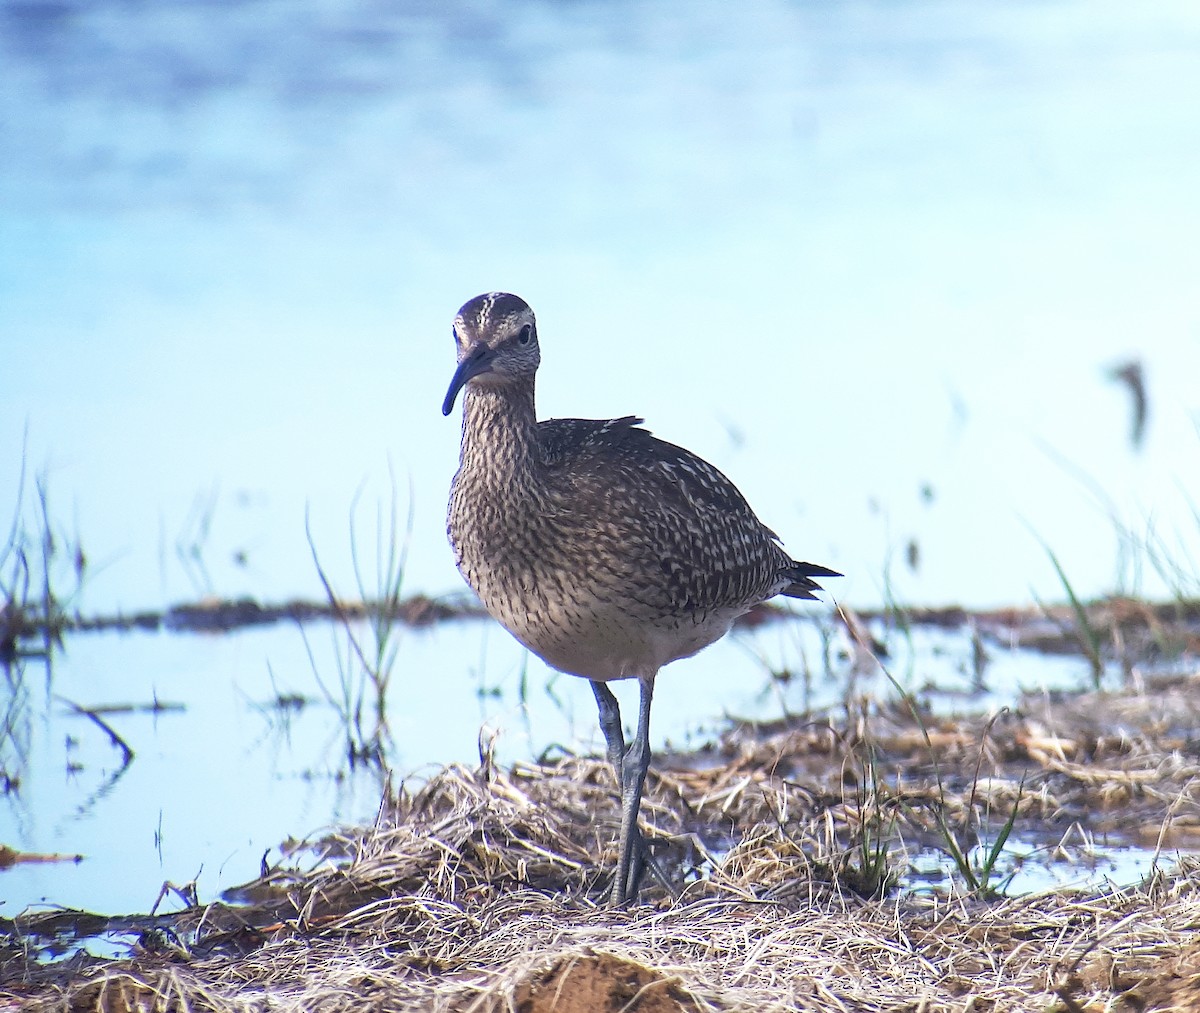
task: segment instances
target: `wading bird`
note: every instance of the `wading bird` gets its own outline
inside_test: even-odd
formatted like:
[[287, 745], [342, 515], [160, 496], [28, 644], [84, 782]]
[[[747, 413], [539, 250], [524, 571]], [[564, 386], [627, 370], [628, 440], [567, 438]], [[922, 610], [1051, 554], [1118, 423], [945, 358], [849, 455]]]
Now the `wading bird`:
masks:
[[[590, 680], [599, 708], [599, 720], [621, 795], [619, 858], [610, 898], [615, 906], [635, 897], [648, 855], [638, 827], [640, 803], [650, 758], [649, 719], [656, 674], [665, 664], [694, 654], [723, 636], [739, 616], [775, 595], [814, 600], [815, 577], [840, 576], [831, 569], [790, 558], [728, 478], [694, 454], [653, 437], [634, 416], [608, 420], [558, 419], [537, 422], [534, 379], [541, 359], [535, 315], [522, 299], [503, 292], [474, 297], [461, 308], [453, 323], [458, 362], [442, 407], [447, 416], [465, 387], [460, 465], [451, 487], [447, 530], [460, 572], [492, 616], [520, 642], [555, 669]], [[640, 682], [640, 703], [636, 735], [626, 746], [617, 700], [606, 683], [632, 677]]]

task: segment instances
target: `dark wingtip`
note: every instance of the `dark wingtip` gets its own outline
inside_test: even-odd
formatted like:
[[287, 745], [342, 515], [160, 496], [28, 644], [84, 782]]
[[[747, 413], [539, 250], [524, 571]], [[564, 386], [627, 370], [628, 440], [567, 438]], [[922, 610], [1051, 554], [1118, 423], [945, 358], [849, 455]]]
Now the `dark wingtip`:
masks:
[[826, 567], [805, 562], [795, 562], [785, 572], [787, 577], [794, 582], [781, 593], [788, 597], [812, 600], [819, 600], [813, 592], [824, 590], [812, 577], [840, 577], [844, 574]]
[[795, 564], [796, 570], [805, 576], [814, 577], [839, 577], [844, 576], [844, 574], [826, 567], [805, 562], [799, 562]]

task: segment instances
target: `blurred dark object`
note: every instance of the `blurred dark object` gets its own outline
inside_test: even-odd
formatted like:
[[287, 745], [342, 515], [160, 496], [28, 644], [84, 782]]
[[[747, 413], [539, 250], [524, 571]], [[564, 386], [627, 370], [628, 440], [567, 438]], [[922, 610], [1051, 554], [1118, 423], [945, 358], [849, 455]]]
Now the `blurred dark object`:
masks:
[[1141, 361], [1136, 359], [1110, 369], [1108, 375], [1110, 379], [1124, 383], [1130, 391], [1132, 402], [1132, 413], [1130, 439], [1134, 451], [1141, 451], [1144, 438], [1148, 412], [1148, 403], [1143, 365]]

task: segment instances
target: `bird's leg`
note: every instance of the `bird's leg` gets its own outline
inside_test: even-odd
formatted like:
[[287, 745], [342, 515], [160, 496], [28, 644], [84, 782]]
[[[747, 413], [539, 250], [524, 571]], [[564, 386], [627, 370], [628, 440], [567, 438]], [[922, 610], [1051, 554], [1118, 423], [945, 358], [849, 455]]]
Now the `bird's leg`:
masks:
[[[642, 786], [649, 761], [648, 738], [643, 737], [646, 742], [644, 762], [640, 758], [636, 740], [626, 749], [617, 698], [602, 681], [591, 681], [599, 710], [599, 722], [606, 741], [607, 757], [614, 771], [622, 799], [622, 822], [617, 871], [610, 900], [616, 906], [635, 895], [647, 861], [652, 861], [637, 824]], [[639, 733], [648, 733], [648, 713], [653, 684], [651, 679], [649, 691], [642, 682], [642, 709], [639, 720]], [[631, 761], [640, 764], [641, 772], [634, 789], [636, 796], [630, 807], [629, 769]]]
[[622, 797], [622, 822], [618, 865], [611, 901], [614, 906], [618, 906], [635, 897], [649, 856], [638, 825], [641, 799], [651, 756], [649, 741], [649, 720], [654, 684], [654, 674], [639, 679], [640, 697], [637, 733], [624, 752], [619, 773]]
[[622, 783], [622, 766], [625, 746], [618, 700], [603, 681], [590, 681], [599, 707], [599, 724], [605, 737], [607, 757], [616, 774], [618, 785]]

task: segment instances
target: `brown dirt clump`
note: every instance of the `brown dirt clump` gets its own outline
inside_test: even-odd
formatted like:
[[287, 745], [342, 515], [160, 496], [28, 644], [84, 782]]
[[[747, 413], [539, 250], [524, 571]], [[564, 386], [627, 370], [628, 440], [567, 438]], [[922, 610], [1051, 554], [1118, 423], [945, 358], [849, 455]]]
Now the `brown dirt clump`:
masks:
[[609, 954], [581, 952], [558, 960], [546, 970], [531, 974], [514, 989], [513, 1004], [516, 1013], [649, 1013], [695, 1013], [699, 1008], [679, 986], [678, 981], [638, 963]]

